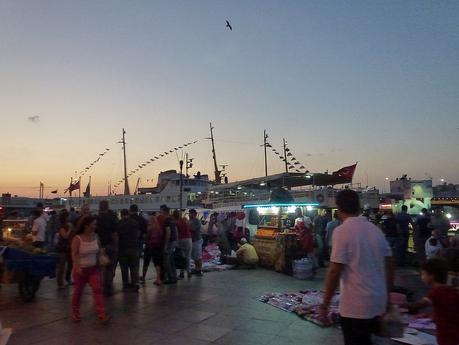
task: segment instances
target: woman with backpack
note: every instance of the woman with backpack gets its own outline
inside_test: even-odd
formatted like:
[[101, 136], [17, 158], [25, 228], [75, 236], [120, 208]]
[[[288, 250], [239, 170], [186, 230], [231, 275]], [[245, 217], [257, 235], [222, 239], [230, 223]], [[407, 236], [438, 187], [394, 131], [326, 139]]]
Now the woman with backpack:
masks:
[[163, 261], [164, 233], [155, 215], [152, 215], [149, 220], [147, 231], [146, 242], [144, 254], [143, 269], [142, 276], [140, 281], [144, 284], [146, 279], [146, 275], [149, 267], [150, 261], [152, 261], [155, 267], [156, 273], [156, 278], [154, 284], [158, 286], [162, 284], [161, 278]]
[[57, 266], [57, 278], [58, 288], [61, 289], [65, 288], [64, 279], [66, 268], [70, 265], [71, 261], [71, 252], [70, 248], [71, 238], [73, 234], [74, 228], [72, 224], [69, 219], [69, 212], [64, 208], [59, 214], [59, 229], [56, 235], [54, 246], [56, 251], [59, 255], [59, 260]]

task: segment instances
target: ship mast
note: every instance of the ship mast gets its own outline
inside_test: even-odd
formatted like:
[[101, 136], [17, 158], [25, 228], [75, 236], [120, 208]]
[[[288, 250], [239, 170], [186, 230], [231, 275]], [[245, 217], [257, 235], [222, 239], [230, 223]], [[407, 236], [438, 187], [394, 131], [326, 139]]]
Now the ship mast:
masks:
[[210, 132], [211, 136], [210, 138], [212, 145], [212, 150], [214, 165], [215, 183], [220, 184], [221, 182], [221, 172], [222, 171], [218, 170], [218, 166], [216, 157], [215, 144], [214, 145], [213, 128], [211, 122], [210, 125]]
[[265, 170], [265, 176], [268, 176], [267, 156], [267, 140], [268, 136], [266, 132], [266, 130], [264, 130], [264, 135], [263, 133], [264, 139], [264, 145], [263, 143], [264, 148], [264, 152]]
[[286, 146], [287, 144], [285, 138], [283, 138], [283, 144], [284, 156], [285, 168], [285, 172], [287, 173], [289, 172], [288, 168], [287, 155], [287, 146]]
[[125, 136], [126, 132], [123, 127], [122, 134], [122, 141], [119, 143], [122, 143], [123, 147], [124, 163], [124, 195], [130, 195], [130, 193], [128, 181], [127, 170], [126, 151], [126, 147]]

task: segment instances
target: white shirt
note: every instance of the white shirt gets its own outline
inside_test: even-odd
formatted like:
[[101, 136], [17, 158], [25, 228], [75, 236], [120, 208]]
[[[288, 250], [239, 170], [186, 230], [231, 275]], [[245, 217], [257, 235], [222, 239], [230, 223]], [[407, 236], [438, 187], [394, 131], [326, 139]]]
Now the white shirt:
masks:
[[352, 217], [345, 220], [343, 224], [337, 227], [334, 231], [332, 241], [332, 247], [331, 262], [339, 263], [344, 265], [340, 280], [340, 288], [341, 294], [339, 310], [341, 316], [350, 318], [369, 319], [381, 315], [385, 312], [387, 301], [387, 293], [385, 267], [385, 258], [392, 255], [391, 250], [381, 230], [364, 217]]
[[37, 233], [33, 235], [33, 242], [44, 242], [45, 240], [46, 227], [47, 223], [45, 219], [42, 217], [38, 217], [38, 218], [34, 220], [32, 228], [32, 233]]
[[431, 245], [430, 242], [431, 239], [435, 239], [435, 238], [434, 237], [430, 237], [425, 243], [425, 250], [426, 258], [428, 259], [433, 258], [439, 256], [441, 251], [443, 248], [443, 247], [439, 239], [436, 239], [437, 241], [437, 244], [435, 245]]

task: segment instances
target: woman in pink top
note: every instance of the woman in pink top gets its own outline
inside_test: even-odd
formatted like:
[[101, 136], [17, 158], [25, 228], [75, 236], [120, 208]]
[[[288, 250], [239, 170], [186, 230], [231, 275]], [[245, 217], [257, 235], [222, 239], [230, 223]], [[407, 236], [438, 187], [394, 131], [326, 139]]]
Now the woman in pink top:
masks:
[[99, 261], [100, 247], [98, 239], [95, 233], [96, 225], [96, 218], [92, 216], [86, 216], [79, 221], [75, 237], [72, 241], [72, 249], [73, 271], [74, 287], [72, 301], [72, 317], [73, 321], [77, 322], [81, 321], [80, 314], [80, 306], [81, 298], [84, 288], [87, 283], [91, 286], [97, 314], [100, 322], [104, 323], [108, 322], [109, 318], [106, 313], [105, 306], [102, 294], [101, 273], [99, 266]]

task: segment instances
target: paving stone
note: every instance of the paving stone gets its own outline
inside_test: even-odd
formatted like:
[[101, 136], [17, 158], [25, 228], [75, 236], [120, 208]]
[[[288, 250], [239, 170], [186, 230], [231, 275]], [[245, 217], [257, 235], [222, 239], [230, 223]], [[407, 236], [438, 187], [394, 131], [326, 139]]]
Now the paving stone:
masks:
[[[0, 289], [0, 317], [4, 327], [14, 327], [14, 332], [9, 345], [74, 345], [96, 344], [119, 345], [183, 345], [228, 345], [232, 344], [245, 345], [318, 344], [343, 344], [340, 330], [333, 328], [321, 328], [296, 316], [258, 301], [260, 295], [271, 292], [284, 292], [323, 288], [323, 280], [302, 281], [269, 270], [260, 269], [251, 271], [238, 270], [210, 273], [201, 278], [194, 277], [181, 281], [175, 286], [153, 286], [151, 280], [136, 293], [124, 293], [120, 291], [121, 282], [119, 273], [115, 280], [116, 293], [106, 300], [107, 309], [112, 316], [111, 322], [104, 326], [97, 324], [90, 288], [85, 290], [81, 305], [82, 323], [75, 324], [70, 320], [72, 287], [58, 292], [55, 280], [43, 280], [35, 302], [24, 304], [17, 299], [17, 286], [5, 285]], [[416, 270], [406, 268], [397, 275], [396, 284], [409, 287], [419, 296], [425, 293]], [[319, 276], [325, 276], [325, 270], [319, 270]]]

